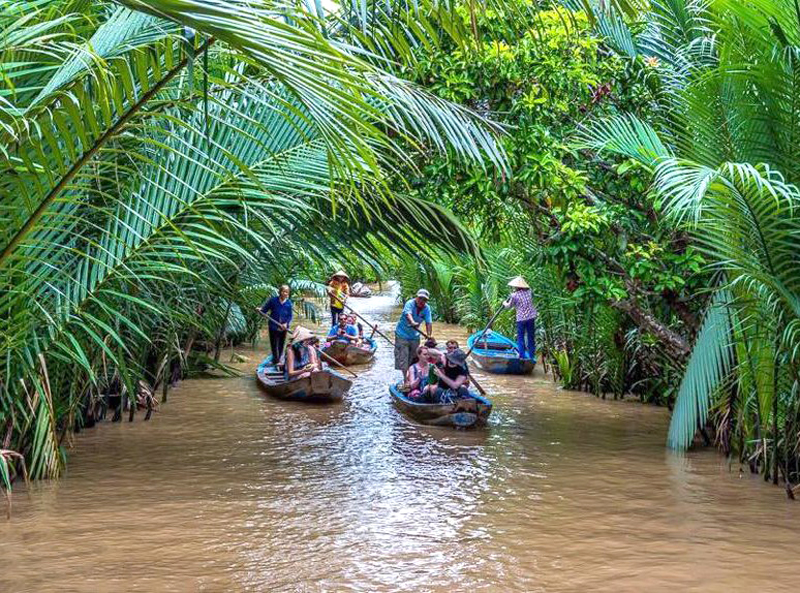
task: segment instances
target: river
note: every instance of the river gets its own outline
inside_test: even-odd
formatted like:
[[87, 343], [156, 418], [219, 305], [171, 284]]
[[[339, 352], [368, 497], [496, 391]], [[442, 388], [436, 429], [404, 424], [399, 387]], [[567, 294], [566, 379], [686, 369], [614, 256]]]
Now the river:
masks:
[[[663, 447], [669, 416], [664, 409], [632, 402], [604, 401], [586, 394], [561, 391], [538, 370], [532, 378], [475, 375], [494, 396], [495, 408], [487, 430], [464, 432], [413, 425], [392, 408], [386, 385], [395, 376], [391, 348], [382, 342], [373, 365], [357, 369], [360, 375], [343, 403], [330, 406], [295, 404], [266, 398], [257, 387], [252, 373], [267, 344], [256, 350], [236, 348], [251, 360], [237, 365], [243, 377], [182, 381], [150, 422], [103, 423], [76, 436], [65, 478], [15, 491], [12, 519], [0, 519], [0, 592], [94, 591], [523, 591], [528, 592], [787, 591], [796, 589], [800, 503], [787, 502], [784, 492], [728, 464], [710, 449], [679, 457]], [[388, 328], [396, 313], [393, 297], [385, 295], [357, 301], [358, 310]], [[437, 338], [466, 339], [462, 328], [435, 324]]]

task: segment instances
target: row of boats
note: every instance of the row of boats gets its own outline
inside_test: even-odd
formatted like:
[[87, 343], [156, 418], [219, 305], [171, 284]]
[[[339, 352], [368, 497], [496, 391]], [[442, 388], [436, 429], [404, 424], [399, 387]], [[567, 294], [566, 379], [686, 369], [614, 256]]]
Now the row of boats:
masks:
[[[351, 380], [327, 365], [320, 371], [305, 377], [286, 380], [283, 372], [270, 356], [261, 363], [256, 372], [257, 381], [267, 394], [280, 399], [313, 402], [331, 402], [341, 400], [353, 384]], [[465, 428], [485, 425], [492, 409], [492, 401], [471, 390], [468, 398], [462, 398], [449, 403], [425, 403], [407, 397], [398, 383], [389, 386], [390, 397], [398, 410], [411, 419], [422, 424]], [[472, 359], [479, 368], [489, 373], [506, 374], [530, 374], [534, 369], [535, 361], [520, 358], [515, 342], [494, 331], [476, 333], [469, 337], [468, 344]], [[358, 345], [334, 340], [322, 348], [323, 352], [341, 364], [348, 366], [369, 363], [374, 357], [378, 346], [374, 339], [368, 338]]]

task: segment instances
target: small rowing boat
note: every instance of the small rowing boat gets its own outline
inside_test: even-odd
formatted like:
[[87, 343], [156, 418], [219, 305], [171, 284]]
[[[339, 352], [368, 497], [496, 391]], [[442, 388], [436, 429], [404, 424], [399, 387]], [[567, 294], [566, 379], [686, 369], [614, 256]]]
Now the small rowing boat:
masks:
[[331, 369], [326, 368], [307, 377], [293, 379], [289, 381], [285, 380], [283, 370], [276, 367], [272, 361], [271, 355], [261, 363], [256, 372], [256, 377], [259, 384], [269, 395], [280, 399], [315, 402], [326, 402], [339, 401], [352, 385], [351, 381]]
[[467, 340], [468, 347], [477, 366], [484, 371], [497, 374], [530, 374], [535, 368], [535, 360], [520, 358], [516, 344], [509, 338], [490, 329], [481, 338], [481, 332], [474, 333]]
[[417, 422], [428, 425], [447, 426], [464, 428], [484, 426], [492, 410], [492, 402], [474, 392], [470, 392], [470, 398], [460, 399], [447, 404], [426, 403], [415, 401], [399, 390], [400, 384], [392, 384], [389, 389], [395, 407], [406, 416]]
[[320, 350], [338, 362], [346, 366], [360, 364], [364, 364], [372, 360], [377, 349], [377, 344], [375, 340], [371, 338], [364, 338], [363, 344], [356, 346], [344, 340], [334, 340]]

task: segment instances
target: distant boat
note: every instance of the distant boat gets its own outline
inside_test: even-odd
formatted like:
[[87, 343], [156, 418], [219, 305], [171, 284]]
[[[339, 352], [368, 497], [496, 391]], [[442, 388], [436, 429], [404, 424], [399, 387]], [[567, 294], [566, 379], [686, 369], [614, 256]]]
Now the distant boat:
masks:
[[339, 401], [350, 388], [352, 384], [350, 380], [328, 368], [318, 372], [313, 373], [308, 377], [294, 379], [287, 381], [284, 377], [284, 372], [273, 364], [271, 355], [261, 363], [256, 372], [256, 377], [259, 384], [269, 395], [280, 399], [313, 402], [328, 402]]
[[334, 340], [328, 345], [324, 347], [320, 350], [338, 362], [347, 366], [366, 363], [373, 359], [377, 348], [377, 342], [371, 338], [364, 338], [363, 342], [360, 346], [353, 345], [344, 340]]
[[[530, 374], [535, 368], [535, 360], [520, 358], [516, 344], [506, 336], [490, 330], [481, 337], [481, 332], [477, 332], [471, 335], [467, 341], [468, 348], [471, 349], [471, 355], [478, 367], [487, 372], [498, 374]], [[476, 343], [479, 337], [480, 341]]]
[[470, 392], [470, 398], [460, 399], [448, 404], [438, 404], [417, 402], [409, 398], [399, 390], [399, 385], [391, 385], [389, 389], [395, 407], [406, 416], [419, 423], [429, 425], [460, 427], [461, 428], [477, 427], [485, 425], [492, 409], [492, 402], [474, 392]]

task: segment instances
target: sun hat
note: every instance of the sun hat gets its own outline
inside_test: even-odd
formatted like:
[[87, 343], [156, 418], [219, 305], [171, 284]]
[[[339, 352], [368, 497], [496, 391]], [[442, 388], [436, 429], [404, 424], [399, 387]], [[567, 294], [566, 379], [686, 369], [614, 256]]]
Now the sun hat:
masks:
[[428, 300], [430, 299], [430, 295], [428, 291], [426, 289], [422, 288], [417, 291], [416, 296], [416, 297], [420, 298], [424, 298]]
[[292, 344], [300, 343], [315, 337], [313, 333], [309, 330], [302, 326], [297, 326], [294, 331], [292, 335]]
[[517, 276], [508, 283], [508, 286], [513, 288], [530, 289], [530, 287], [527, 283], [522, 276]]
[[332, 275], [333, 278], [338, 277], [343, 277], [349, 280], [349, 276], [343, 270], [339, 270]]
[[466, 354], [462, 349], [458, 348], [453, 351], [446, 354], [447, 360], [455, 365], [465, 367], [466, 365]]

